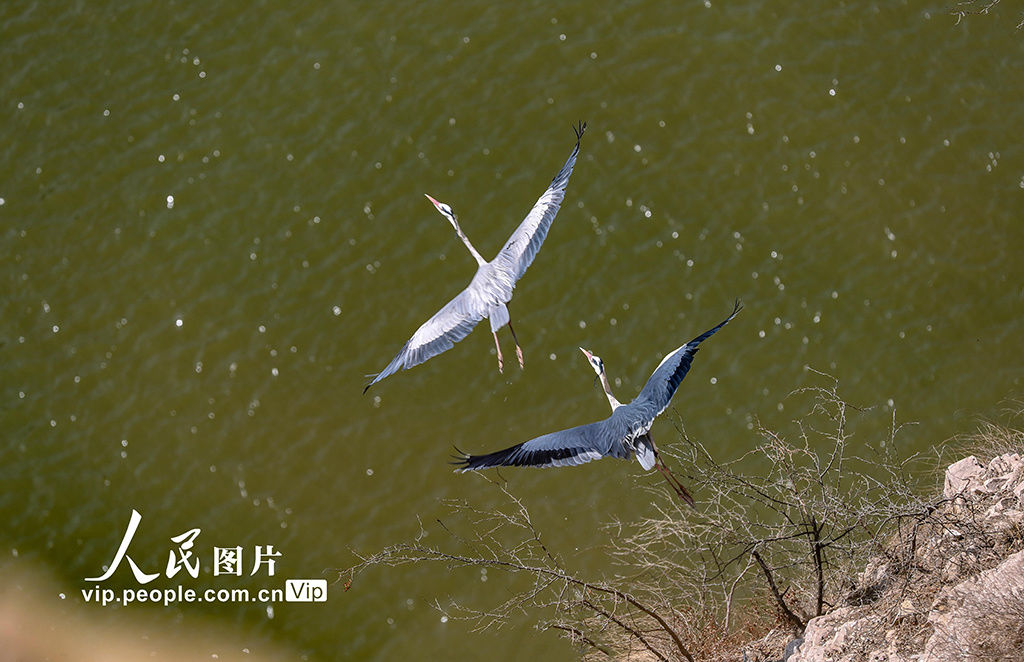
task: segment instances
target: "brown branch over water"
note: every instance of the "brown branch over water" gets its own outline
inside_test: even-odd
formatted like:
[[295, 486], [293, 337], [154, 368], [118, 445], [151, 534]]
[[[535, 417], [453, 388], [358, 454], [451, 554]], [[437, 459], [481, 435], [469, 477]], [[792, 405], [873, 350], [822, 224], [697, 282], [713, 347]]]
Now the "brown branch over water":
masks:
[[[421, 538], [360, 558], [360, 564], [338, 574], [341, 581], [369, 567], [438, 562], [452, 567], [471, 566], [497, 569], [533, 578], [530, 586], [482, 612], [451, 602], [457, 618], [476, 619], [479, 629], [501, 625], [518, 613], [538, 614], [539, 628], [557, 631], [583, 648], [583, 660], [637, 654], [664, 661], [737, 658], [739, 650], [756, 650], [763, 659], [777, 659], [792, 633], [804, 630], [808, 620], [839, 604], [869, 604], [886, 587], [903, 583], [911, 591], [924, 539], [938, 531], [954, 541], [953, 531], [972, 531], [972, 511], [941, 497], [919, 495], [909, 467], [919, 458], [901, 456], [896, 440], [901, 430], [894, 411], [855, 407], [842, 400], [834, 380], [830, 386], [798, 390], [790, 397], [810, 399], [806, 411], [789, 433], [756, 426], [750, 452], [730, 461], [717, 460], [704, 445], [689, 438], [679, 423], [680, 442], [660, 450], [674, 457], [701, 498], [696, 510], [682, 504], [661, 486], [646, 489], [651, 496], [650, 511], [624, 522], [612, 522], [600, 540], [621, 569], [594, 579], [573, 571], [543, 539], [525, 503], [503, 484], [493, 483], [504, 500], [502, 505], [482, 507], [459, 501], [444, 502], [460, 519], [437, 520], [445, 535], [442, 543], [428, 547]], [[859, 572], [869, 560], [881, 558], [889, 569], [871, 585], [857, 586]], [[854, 430], [880, 436], [850, 443]], [[995, 545], [980, 532], [971, 544]], [[952, 506], [961, 509], [954, 520], [947, 514]]]
[[[541, 566], [532, 566], [516, 561], [493, 558], [472, 557], [444, 552], [436, 548], [418, 545], [396, 545], [366, 559], [352, 570], [358, 571], [362, 567], [374, 565], [394, 565], [427, 561], [440, 561], [466, 566], [478, 566], [491, 567], [549, 577], [583, 589], [614, 596], [651, 617], [670, 638], [681, 655], [690, 662], [694, 660], [679, 635], [660, 614], [631, 595], [616, 588], [582, 580], [557, 569]], [[609, 618], [614, 622], [634, 635], [650, 648], [650, 644], [640, 635], [617, 620]], [[607, 617], [607, 613], [597, 608], [586, 599], [582, 599], [581, 604]]]
[[807, 624], [790, 609], [783, 596], [778, 589], [772, 572], [759, 553], [754, 549], [752, 556], [761, 568], [764, 574], [769, 587], [777, 603], [785, 616], [799, 631], [803, 631]]
[[[963, 0], [956, 3], [954, 7], [949, 10], [950, 15], [955, 16], [957, 26], [967, 15], [986, 15], [999, 4], [1001, 0]], [[1015, 26], [1018, 30], [1024, 27], [1024, 18]]]

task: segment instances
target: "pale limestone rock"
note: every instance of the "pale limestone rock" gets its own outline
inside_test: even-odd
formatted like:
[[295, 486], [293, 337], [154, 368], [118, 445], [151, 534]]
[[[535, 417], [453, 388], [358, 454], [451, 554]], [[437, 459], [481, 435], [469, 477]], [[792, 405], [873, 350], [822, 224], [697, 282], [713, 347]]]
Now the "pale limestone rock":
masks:
[[1024, 464], [1024, 461], [1018, 453], [1008, 453], [993, 459], [990, 463], [987, 469], [989, 475], [1009, 475], [1018, 472]]
[[[870, 662], [942, 662], [969, 658], [970, 647], [986, 637], [998, 637], [992, 617], [997, 613], [1024, 614], [1024, 551], [1011, 555], [999, 565], [961, 582], [962, 577], [977, 571], [977, 555], [966, 549], [950, 557], [940, 556], [944, 546], [940, 538], [922, 541], [918, 561], [922, 568], [933, 564], [947, 586], [930, 607], [905, 599], [897, 606], [898, 618], [911, 618], [926, 613], [933, 632], [915, 638], [914, 652], [897, 652], [898, 638], [895, 630], [887, 630], [883, 646], [867, 655], [853, 653], [859, 636], [883, 626], [869, 605], [842, 607], [808, 622], [803, 643], [787, 662], [859, 662], [866, 659]], [[949, 466], [945, 475], [944, 494], [946, 498], [961, 496], [969, 500], [996, 498], [982, 517], [985, 528], [991, 532], [1024, 525], [1024, 458], [1013, 453], [995, 458], [985, 467], [972, 455]], [[859, 578], [858, 586], [884, 585], [891, 568], [880, 558], [871, 560]], [[966, 534], [949, 527], [940, 535], [960, 541]]]
[[972, 455], [949, 466], [945, 475], [944, 494], [945, 498], [952, 498], [958, 494], [965, 492], [976, 486], [980, 486], [982, 478], [985, 474], [985, 469], [978, 461], [976, 457]]
[[919, 662], [941, 662], [952, 659], [966, 659], [972, 655], [974, 647], [984, 643], [987, 636], [998, 636], [998, 623], [993, 621], [994, 615], [1002, 613], [1011, 615], [1024, 613], [1024, 550], [1010, 556], [999, 565], [953, 587], [944, 589], [927, 618], [935, 630], [926, 643]]
[[856, 615], [864, 609], [857, 607], [841, 607], [825, 615], [811, 619], [808, 623], [803, 635], [804, 641], [787, 662], [835, 662], [843, 659], [843, 648], [856, 622]]

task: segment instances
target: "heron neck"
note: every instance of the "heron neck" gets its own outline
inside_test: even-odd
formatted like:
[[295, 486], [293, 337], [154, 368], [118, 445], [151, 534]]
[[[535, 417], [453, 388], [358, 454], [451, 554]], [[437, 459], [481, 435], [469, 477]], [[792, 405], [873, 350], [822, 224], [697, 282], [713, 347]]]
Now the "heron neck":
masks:
[[454, 228], [458, 236], [464, 243], [471, 254], [478, 263], [478, 265], [483, 265], [487, 262], [478, 251], [477, 251], [456, 221], [453, 221]]
[[602, 370], [600, 375], [603, 388], [608, 399], [613, 412], [622, 405], [621, 404], [612, 393], [610, 385], [605, 372]]

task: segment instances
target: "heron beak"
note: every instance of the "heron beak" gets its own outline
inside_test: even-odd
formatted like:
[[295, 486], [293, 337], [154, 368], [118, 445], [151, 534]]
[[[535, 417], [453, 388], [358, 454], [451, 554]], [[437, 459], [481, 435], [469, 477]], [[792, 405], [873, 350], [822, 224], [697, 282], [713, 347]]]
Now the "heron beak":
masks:
[[593, 357], [592, 353], [585, 349], [581, 347], [579, 347], [580, 350], [587, 358], [589, 360]]
[[441, 203], [428, 194], [424, 194], [427, 199], [431, 201], [435, 208], [439, 207]]
[[446, 212], [442, 210], [441, 205], [443, 204], [428, 194], [424, 194], [431, 202], [439, 213], [448, 220], [450, 224], [454, 227], [457, 233], [462, 233], [455, 217], [454, 212]]

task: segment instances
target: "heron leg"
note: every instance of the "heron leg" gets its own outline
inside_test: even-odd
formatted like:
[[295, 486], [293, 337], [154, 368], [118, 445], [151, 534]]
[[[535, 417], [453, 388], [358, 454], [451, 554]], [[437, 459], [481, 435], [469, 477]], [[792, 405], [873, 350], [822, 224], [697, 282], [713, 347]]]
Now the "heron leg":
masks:
[[692, 507], [696, 508], [694, 500], [688, 491], [675, 476], [659, 456], [656, 461], [656, 466], [662, 473], [666, 480], [680, 498]]
[[495, 342], [497, 353], [497, 357], [499, 373], [503, 374], [503, 358], [498, 337], [497, 332], [492, 332]]
[[511, 321], [509, 321], [508, 324], [513, 337], [515, 343], [517, 356], [521, 369], [525, 368], [524, 367], [524, 358], [522, 350], [518, 342], [516, 335], [512, 326]]

